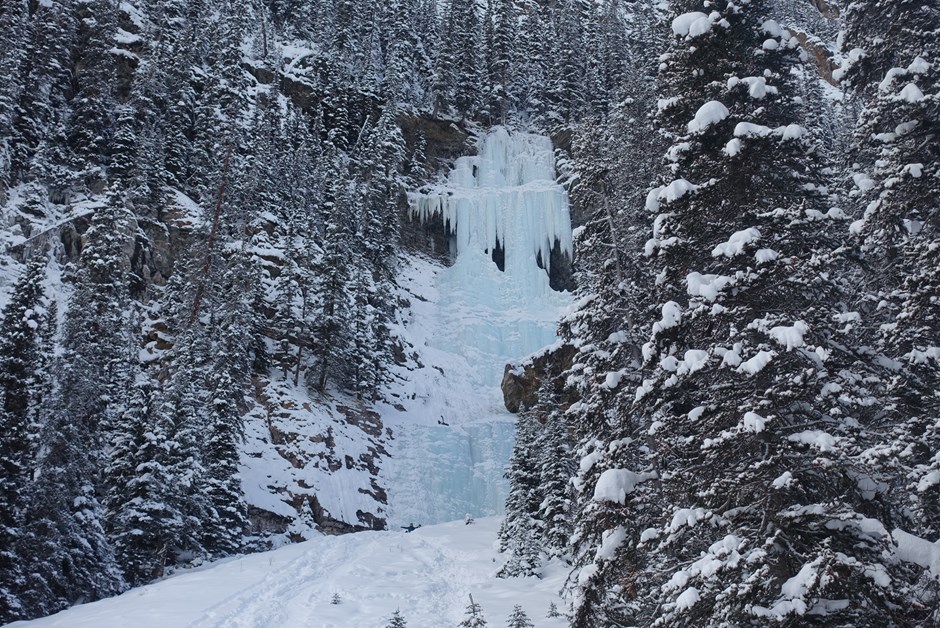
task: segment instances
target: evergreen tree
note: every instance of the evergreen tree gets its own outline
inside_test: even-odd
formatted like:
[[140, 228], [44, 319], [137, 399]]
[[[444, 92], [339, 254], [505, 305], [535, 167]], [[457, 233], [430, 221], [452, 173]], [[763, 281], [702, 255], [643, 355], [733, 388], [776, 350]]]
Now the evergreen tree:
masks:
[[125, 578], [130, 585], [139, 586], [163, 575], [166, 567], [173, 564], [172, 550], [177, 546], [183, 522], [182, 514], [174, 507], [175, 487], [169, 466], [173, 444], [168, 430], [172, 427], [161, 421], [151, 383], [144, 381], [136, 385], [126, 409], [115, 427], [107, 472], [109, 491], [107, 497], [109, 536]]
[[940, 45], [935, 34], [940, 30], [940, 11], [921, 3], [858, 2], [847, 10], [845, 48], [850, 49], [847, 79], [864, 104], [854, 136], [852, 188], [848, 195], [856, 220], [851, 227], [855, 251], [865, 266], [853, 305], [860, 316], [854, 325], [865, 343], [878, 350], [874, 360], [883, 370], [873, 395], [879, 400], [872, 411], [872, 428], [887, 434], [880, 446], [866, 453], [888, 467], [904, 486], [895, 492], [897, 510], [913, 517], [903, 525], [914, 527], [917, 534], [931, 538], [940, 533], [940, 510], [938, 506], [940, 461], [936, 454], [940, 439], [934, 420], [940, 406], [940, 358], [935, 341], [940, 333], [940, 314], [937, 303], [938, 200], [937, 136], [940, 131], [940, 102], [929, 95], [940, 87]]
[[14, 288], [0, 323], [0, 621], [7, 622], [25, 617], [28, 613], [19, 598], [19, 590], [23, 585], [24, 574], [18, 553], [23, 542], [22, 516], [26, 506], [27, 493], [35, 451], [30, 423], [37, 406], [40, 383], [44, 377], [42, 353], [49, 350], [41, 336], [44, 314], [44, 282], [47, 259], [38, 253], [27, 265]]
[[478, 603], [473, 602], [472, 595], [468, 597], [470, 601], [466, 609], [466, 615], [464, 619], [459, 625], [462, 628], [482, 628], [488, 625], [483, 615], [482, 609]]
[[49, 418], [38, 434], [41, 445], [35, 465], [35, 479], [30, 488], [25, 516], [25, 533], [20, 554], [24, 562], [25, 579], [22, 598], [30, 616], [39, 616], [59, 611], [73, 604], [108, 597], [124, 590], [124, 581], [103, 527], [104, 512], [98, 501], [94, 485], [98, 472], [96, 452], [100, 450], [100, 443], [94, 431], [80, 421], [73, 421], [59, 398], [59, 402], [49, 406]]
[[549, 108], [549, 61], [545, 41], [554, 41], [551, 22], [539, 2], [535, 0], [523, 0], [520, 5], [520, 12], [516, 38], [515, 53], [516, 64], [510, 77], [511, 81], [510, 97], [514, 108], [523, 116], [523, 120], [533, 120], [537, 125]]
[[484, 60], [481, 55], [483, 48], [483, 28], [476, 1], [472, 0], [450, 0], [446, 14], [447, 36], [442, 43], [443, 49], [439, 54], [435, 91], [437, 98], [436, 109], [446, 112], [452, 108], [462, 118], [475, 118], [481, 111], [483, 105], [482, 96], [485, 83], [485, 75]]
[[[0, 16], [0, 73], [7, 78], [0, 87], [0, 128], [11, 129], [23, 86], [21, 72], [26, 59], [28, 37], [30, 30], [28, 0], [19, 0], [7, 4]], [[14, 147], [12, 143], [14, 139], [4, 132], [0, 137], [0, 199], [6, 200], [6, 190], [12, 183], [11, 172]]]
[[[574, 626], [593, 626], [611, 623], [681, 625], [709, 623], [746, 624], [760, 617], [820, 624], [877, 625], [901, 597], [901, 588], [863, 586], [848, 590], [822, 575], [832, 570], [858, 574], [893, 570], [888, 530], [867, 531], [867, 514], [878, 508], [858, 487], [858, 474], [877, 475], [878, 469], [856, 468], [855, 449], [872, 438], [856, 420], [866, 410], [857, 401], [866, 372], [837, 326], [845, 290], [838, 267], [826, 261], [835, 246], [813, 168], [813, 149], [794, 106], [789, 34], [767, 19], [766, 3], [709, 3], [711, 15], [693, 12], [706, 7], [694, 0], [678, 4], [672, 26], [676, 39], [663, 65], [659, 120], [675, 144], [666, 154], [664, 175], [644, 205], [656, 217], [646, 249], [658, 301], [647, 310], [640, 382], [631, 409], [610, 426], [609, 440], [593, 446], [591, 464], [582, 463], [582, 507], [577, 535], [581, 567], [576, 585]], [[834, 596], [850, 602], [818, 619], [808, 611]], [[854, 390], [838, 399], [828, 399], [830, 390]]]
[[407, 628], [407, 623], [400, 611], [401, 610], [396, 610], [393, 614], [389, 621], [386, 628]]
[[76, 47], [79, 53], [73, 62], [78, 69], [73, 79], [76, 85], [71, 118], [68, 123], [68, 139], [73, 161], [73, 167], [84, 180], [85, 184], [94, 187], [104, 181], [103, 168], [106, 164], [113, 130], [113, 113], [115, 109], [112, 92], [115, 82], [114, 60], [111, 51], [114, 45], [114, 35], [117, 29], [116, 4], [111, 0], [96, 0], [81, 5]]
[[166, 427], [169, 444], [166, 466], [172, 493], [170, 505], [174, 511], [179, 513], [179, 524], [172, 544], [167, 550], [170, 564], [204, 556], [208, 551], [205, 545], [207, 528], [219, 526], [219, 515], [213, 507], [204, 455], [204, 436], [209, 428], [206, 405], [208, 392], [205, 385], [211, 344], [204, 329], [189, 329], [178, 337], [170, 377], [165, 386], [161, 404], [157, 410], [157, 421]]
[[355, 199], [350, 184], [337, 172], [334, 181], [333, 198], [326, 203], [329, 211], [324, 239], [324, 251], [320, 262], [322, 270], [321, 274], [320, 297], [321, 309], [314, 333], [319, 349], [319, 373], [316, 387], [320, 392], [324, 391], [331, 372], [342, 373], [343, 368], [351, 365], [346, 360], [350, 346], [349, 308], [350, 304], [348, 288], [353, 261], [350, 246], [350, 234], [347, 228], [350, 214], [355, 215]]
[[555, 395], [548, 391], [550, 384], [540, 387], [539, 402], [547, 407], [547, 417], [536, 445], [540, 478], [538, 486], [543, 497], [536, 515], [542, 526], [542, 547], [551, 555], [562, 556], [567, 552], [572, 528], [572, 510], [570, 481], [575, 472], [573, 455], [568, 444], [569, 437], [568, 430], [562, 411], [555, 406]]
[[535, 448], [540, 429], [535, 413], [530, 410], [520, 413], [517, 422], [516, 438], [507, 476], [510, 485], [506, 503], [506, 513], [499, 532], [500, 551], [509, 552], [509, 559], [499, 572], [499, 577], [531, 576], [536, 574], [541, 562], [541, 522], [536, 519], [542, 499], [538, 458]]
[[524, 610], [520, 605], [515, 605], [512, 613], [508, 620], [507, 625], [510, 628], [534, 628], [534, 624], [530, 620]]
[[488, 44], [490, 92], [492, 112], [492, 118], [501, 124], [506, 124], [510, 103], [510, 87], [512, 80], [512, 69], [515, 63], [516, 23], [515, 4], [510, 0], [490, 0], [488, 7], [492, 17], [492, 23], [487, 22], [492, 32], [491, 40]]
[[70, 110], [68, 100], [71, 88], [72, 55], [77, 28], [71, 4], [53, 1], [40, 5], [31, 17], [25, 59], [21, 69], [22, 77], [20, 97], [14, 112], [12, 128], [11, 176], [14, 181], [38, 180], [47, 186], [57, 199], [64, 198], [73, 189], [75, 181], [69, 172], [66, 137], [66, 119]]
[[[249, 525], [238, 473], [239, 450], [238, 445], [243, 439], [243, 424], [237, 404], [242, 397], [241, 388], [232, 377], [229, 352], [233, 351], [232, 342], [223, 338], [211, 376], [211, 390], [209, 401], [208, 433], [204, 447], [208, 495], [208, 499], [216, 515], [205, 527], [205, 546], [211, 553], [224, 555], [234, 553], [242, 547], [242, 536]], [[230, 330], [227, 335], [235, 333], [233, 325]]]
[[104, 530], [104, 514], [98, 498], [102, 488], [102, 450], [120, 409], [122, 392], [128, 389], [128, 366], [126, 245], [131, 236], [131, 220], [116, 194], [110, 195], [107, 203], [95, 213], [82, 254], [76, 289], [65, 319], [63, 353], [52, 370], [55, 384], [43, 407], [44, 422], [38, 432], [39, 447], [25, 520], [27, 534], [22, 548], [27, 570], [27, 603], [33, 614], [53, 612], [79, 601], [96, 599], [117, 593], [125, 586]]

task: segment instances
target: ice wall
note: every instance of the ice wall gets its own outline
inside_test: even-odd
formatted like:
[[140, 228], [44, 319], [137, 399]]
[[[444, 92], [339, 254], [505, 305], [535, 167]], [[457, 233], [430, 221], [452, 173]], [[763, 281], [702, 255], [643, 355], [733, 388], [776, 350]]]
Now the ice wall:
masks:
[[[438, 522], [461, 518], [467, 512], [484, 516], [501, 512], [507, 488], [503, 474], [512, 448], [515, 417], [505, 411], [499, 386], [505, 365], [556, 341], [556, 323], [572, 297], [551, 289], [546, 269], [538, 267], [539, 256], [547, 268], [556, 241], [564, 253], [571, 254], [571, 229], [567, 195], [555, 181], [553, 148], [549, 138], [497, 128], [482, 139], [478, 155], [458, 159], [445, 184], [430, 192], [409, 194], [413, 218], [420, 221], [440, 213], [455, 242], [455, 263], [448, 269], [415, 259], [401, 278], [413, 307], [401, 331], [418, 350], [422, 368], [404, 373], [395, 393], [399, 410], [383, 412], [385, 421], [395, 434], [384, 474], [389, 491], [389, 525]], [[504, 251], [504, 270], [499, 270], [490, 253], [498, 246]]]
[[[497, 385], [501, 380], [505, 363], [526, 355], [554, 341], [559, 307], [568, 303], [568, 296], [554, 291], [549, 284], [548, 271], [552, 248], [558, 243], [563, 254], [572, 255], [572, 233], [567, 194], [555, 181], [553, 145], [548, 137], [523, 133], [511, 133], [499, 126], [481, 140], [479, 155], [458, 158], [445, 186], [430, 193], [409, 195], [413, 218], [422, 220], [439, 213], [455, 239], [456, 262], [439, 281], [443, 299], [448, 302], [454, 325], [440, 339], [444, 347], [468, 358], [485, 385]], [[499, 270], [490, 253], [501, 246], [504, 256], [504, 270]]]

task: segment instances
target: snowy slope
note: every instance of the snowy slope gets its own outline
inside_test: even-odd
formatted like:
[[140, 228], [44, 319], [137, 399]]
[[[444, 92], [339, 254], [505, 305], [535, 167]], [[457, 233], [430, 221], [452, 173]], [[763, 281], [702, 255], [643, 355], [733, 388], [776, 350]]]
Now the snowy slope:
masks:
[[[324, 536], [269, 552], [221, 562], [130, 591], [118, 597], [74, 607], [56, 615], [11, 626], [35, 628], [279, 628], [379, 628], [385, 626], [390, 615], [399, 608], [411, 628], [440, 628], [456, 626], [462, 620], [469, 593], [481, 606], [490, 625], [503, 625], [517, 603], [521, 605], [538, 628], [559, 628], [568, 624], [561, 618], [545, 618], [551, 602], [563, 608], [558, 594], [568, 570], [561, 564], [549, 564], [542, 579], [499, 579], [494, 576], [501, 562], [493, 545], [500, 520], [489, 518], [468, 526], [460, 522], [424, 527], [414, 532], [366, 532], [353, 535]], [[340, 604], [330, 603], [335, 593], [340, 596]]]

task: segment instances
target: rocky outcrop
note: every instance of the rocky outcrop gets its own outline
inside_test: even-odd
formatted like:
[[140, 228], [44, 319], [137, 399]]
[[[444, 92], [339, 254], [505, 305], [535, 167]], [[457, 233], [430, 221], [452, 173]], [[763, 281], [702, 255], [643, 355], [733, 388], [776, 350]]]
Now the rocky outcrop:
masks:
[[564, 373], [572, 366], [574, 358], [577, 353], [577, 348], [570, 344], [559, 344], [529, 358], [523, 363], [506, 365], [501, 386], [507, 411], [515, 413], [535, 406], [538, 400], [538, 393], [543, 382], [547, 380], [552, 382], [556, 398], [562, 406], [567, 407], [576, 400], [565, 384]]

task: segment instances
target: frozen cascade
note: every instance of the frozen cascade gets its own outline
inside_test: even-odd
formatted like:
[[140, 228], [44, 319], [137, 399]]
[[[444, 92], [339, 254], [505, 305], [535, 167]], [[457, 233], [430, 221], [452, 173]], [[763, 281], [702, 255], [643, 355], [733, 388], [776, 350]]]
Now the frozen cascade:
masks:
[[[402, 331], [419, 350], [423, 369], [402, 373], [404, 380], [398, 387], [399, 409], [382, 411], [386, 422], [395, 435], [383, 475], [389, 490], [389, 526], [400, 526], [412, 522], [426, 524], [462, 518], [466, 512], [481, 516], [501, 513], [507, 488], [503, 474], [512, 449], [515, 418], [504, 409], [500, 385], [506, 363], [520, 359], [556, 341], [556, 324], [572, 296], [551, 289], [546, 270], [538, 266], [539, 256], [547, 269], [553, 246], [571, 256], [572, 237], [567, 195], [555, 181], [553, 146], [548, 137], [496, 129], [481, 140], [479, 154], [458, 159], [445, 184], [433, 192], [409, 195], [413, 218], [423, 220], [440, 213], [454, 241], [455, 263], [447, 269], [416, 259], [403, 275], [403, 285], [411, 294], [412, 309]], [[498, 246], [504, 250], [504, 271], [499, 269], [490, 254]]]

